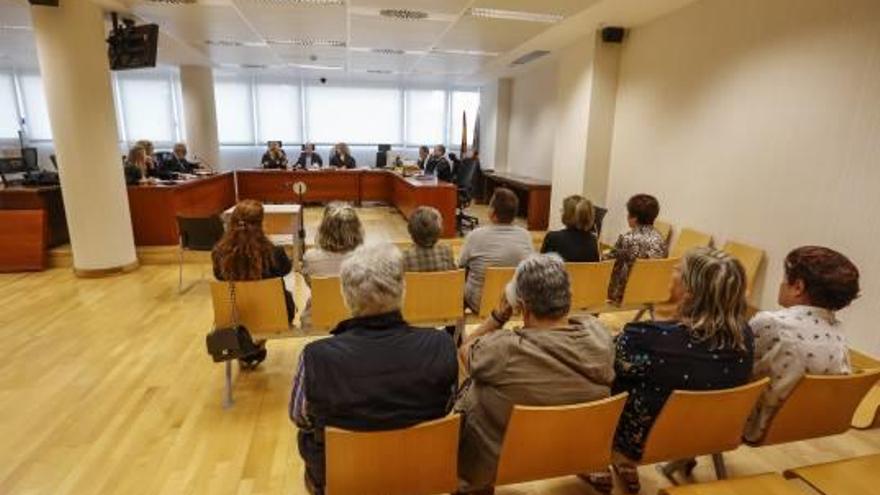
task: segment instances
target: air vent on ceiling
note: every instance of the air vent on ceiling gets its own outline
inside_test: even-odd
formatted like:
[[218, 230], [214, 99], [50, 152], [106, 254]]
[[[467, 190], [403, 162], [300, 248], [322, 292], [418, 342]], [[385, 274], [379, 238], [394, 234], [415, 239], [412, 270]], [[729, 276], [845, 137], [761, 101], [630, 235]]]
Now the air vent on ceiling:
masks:
[[346, 46], [346, 42], [341, 40], [319, 39], [311, 39], [308, 38], [304, 39], [279, 39], [267, 40], [266, 44], [273, 45], [282, 45], [306, 47], [332, 47], [343, 48]]
[[197, 0], [146, 0], [147, 3], [157, 4], [172, 5], [192, 5], [197, 3]]
[[308, 6], [340, 6], [344, 5], [344, 0], [234, 0], [238, 3], [245, 3], [262, 5], [277, 6], [307, 5]]
[[376, 74], [387, 75], [394, 74], [394, 71], [390, 70], [382, 69], [368, 69], [367, 68], [366, 73], [372, 74]]
[[486, 19], [494, 19], [518, 21], [544, 23], [550, 24], [557, 23], [563, 20], [564, 16], [557, 14], [540, 13], [499, 9], [474, 7], [469, 10], [469, 14], [474, 17]]
[[400, 49], [380, 48], [374, 48], [370, 50], [373, 53], [385, 55], [401, 55], [405, 54], [405, 51]]
[[536, 50], [521, 56], [512, 62], [511, 62], [510, 66], [523, 65], [529, 63], [537, 59], [546, 56], [551, 52], [544, 50]]
[[381, 16], [394, 19], [405, 20], [423, 20], [428, 18], [429, 14], [426, 12], [407, 9], [383, 9], [379, 11]]
[[262, 64], [240, 64], [239, 67], [243, 69], [268, 69], [269, 67], [268, 65]]

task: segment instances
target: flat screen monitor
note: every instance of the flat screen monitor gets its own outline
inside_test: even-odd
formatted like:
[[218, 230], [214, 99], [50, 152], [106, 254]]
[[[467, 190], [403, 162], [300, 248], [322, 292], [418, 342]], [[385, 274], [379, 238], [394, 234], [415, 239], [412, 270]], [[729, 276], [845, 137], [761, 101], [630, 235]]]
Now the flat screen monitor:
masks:
[[39, 170], [38, 159], [38, 155], [37, 148], [29, 147], [27, 148], [22, 148], [21, 151], [22, 159], [27, 170], [31, 171], [35, 171]]

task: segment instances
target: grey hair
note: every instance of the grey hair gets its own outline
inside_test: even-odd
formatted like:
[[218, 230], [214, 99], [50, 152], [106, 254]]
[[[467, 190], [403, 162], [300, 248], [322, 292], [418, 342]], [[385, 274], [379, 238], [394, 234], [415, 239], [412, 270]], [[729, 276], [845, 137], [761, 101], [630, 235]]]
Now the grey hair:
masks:
[[421, 247], [429, 248], [435, 245], [441, 232], [442, 217], [439, 211], [432, 207], [423, 206], [416, 209], [410, 217], [408, 223], [408, 231], [414, 243]]
[[525, 308], [539, 318], [561, 318], [568, 314], [571, 304], [571, 289], [569, 276], [562, 258], [553, 253], [550, 254], [531, 254], [518, 265], [515, 275], [517, 297], [520, 299]]
[[404, 272], [401, 252], [389, 242], [358, 247], [342, 264], [340, 274], [343, 297], [347, 307], [354, 317], [376, 315], [401, 310], [404, 289]]

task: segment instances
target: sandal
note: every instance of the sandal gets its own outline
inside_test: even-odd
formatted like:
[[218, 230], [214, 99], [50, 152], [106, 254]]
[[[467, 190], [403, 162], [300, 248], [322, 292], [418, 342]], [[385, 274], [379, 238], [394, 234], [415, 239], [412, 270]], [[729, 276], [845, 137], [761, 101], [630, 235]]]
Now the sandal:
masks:
[[618, 464], [614, 463], [612, 467], [615, 473], [620, 479], [624, 485], [625, 491], [630, 494], [635, 494], [639, 493], [641, 488], [637, 466], [626, 464]]
[[603, 494], [610, 494], [613, 489], [613, 477], [609, 468], [604, 471], [597, 472], [586, 474], [579, 474], [577, 475], [580, 479], [588, 484], [596, 491]]

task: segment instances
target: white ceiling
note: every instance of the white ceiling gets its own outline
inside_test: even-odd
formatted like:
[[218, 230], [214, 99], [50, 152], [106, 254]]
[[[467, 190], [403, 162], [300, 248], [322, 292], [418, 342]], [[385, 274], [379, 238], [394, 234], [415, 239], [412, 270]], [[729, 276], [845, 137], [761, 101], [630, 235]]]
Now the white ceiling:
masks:
[[[343, 0], [327, 5], [315, 0], [198, 0], [188, 5], [179, 0], [92, 0], [114, 10], [126, 12], [142, 21], [159, 23], [161, 34], [159, 58], [162, 65], [200, 64], [216, 66], [220, 72], [261, 72], [303, 77], [450, 83], [478, 83], [491, 67], [495, 73], [504, 70], [508, 57], [529, 42], [567, 27], [570, 32], [574, 20], [591, 10], [606, 8], [613, 2], [625, 4], [638, 1], [648, 10], [683, 0]], [[36, 54], [26, 0], [0, 0], [0, 67], [35, 68]], [[472, 8], [491, 8], [562, 16], [564, 20], [557, 23], [482, 18], [471, 15]], [[426, 13], [428, 17], [418, 20], [403, 20], [380, 16], [381, 9], [404, 9]], [[585, 34], [597, 25], [577, 23], [573, 28]]]

